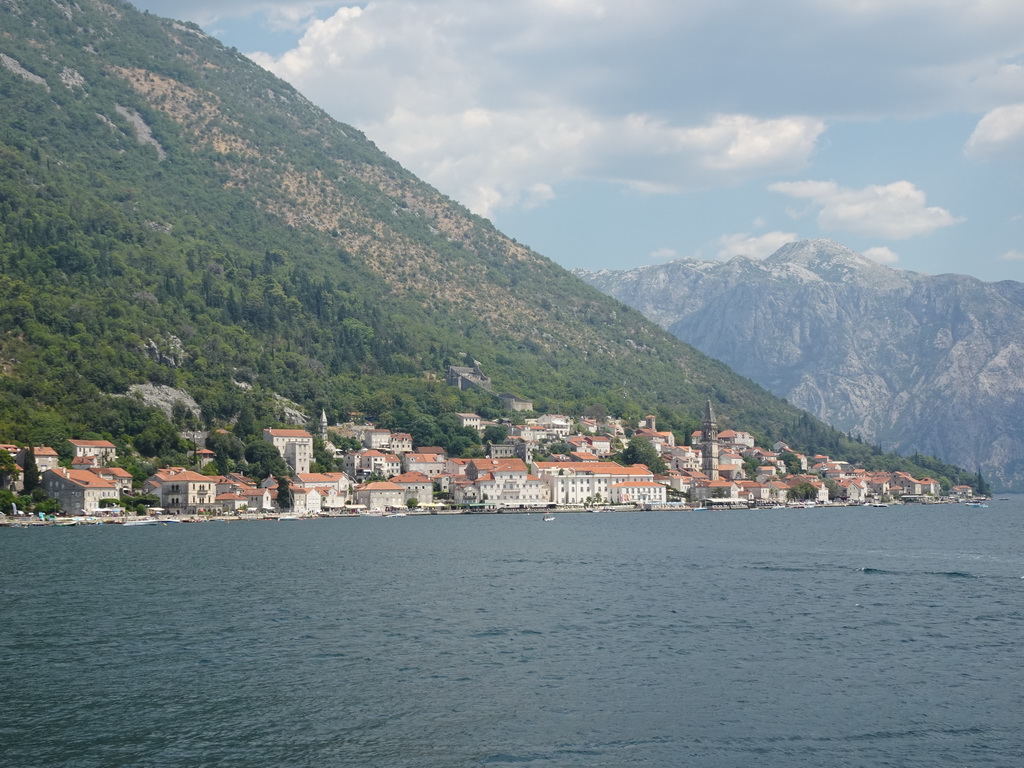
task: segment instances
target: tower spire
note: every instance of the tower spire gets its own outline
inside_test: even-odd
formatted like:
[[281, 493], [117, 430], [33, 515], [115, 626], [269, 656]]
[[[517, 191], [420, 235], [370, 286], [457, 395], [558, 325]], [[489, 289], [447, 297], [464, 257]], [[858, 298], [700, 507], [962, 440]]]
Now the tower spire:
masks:
[[719, 480], [719, 454], [718, 431], [711, 402], [708, 398], [706, 405], [704, 420], [702, 424], [702, 438], [701, 442], [702, 462], [702, 472], [712, 481]]

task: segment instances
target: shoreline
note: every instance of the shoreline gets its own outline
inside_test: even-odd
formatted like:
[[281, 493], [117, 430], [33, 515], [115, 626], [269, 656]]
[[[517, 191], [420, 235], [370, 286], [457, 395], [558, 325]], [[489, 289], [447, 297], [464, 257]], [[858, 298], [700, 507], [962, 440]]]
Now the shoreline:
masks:
[[71, 527], [97, 525], [139, 526], [223, 522], [283, 522], [334, 519], [447, 516], [454, 515], [550, 515], [610, 513], [657, 511], [695, 512], [710, 511], [768, 511], [800, 509], [821, 510], [844, 508], [882, 508], [900, 506], [960, 505], [973, 507], [988, 506], [987, 499], [965, 500], [937, 499], [929, 501], [916, 500], [911, 502], [891, 501], [886, 503], [864, 504], [818, 504], [795, 503], [784, 505], [762, 505], [752, 506], [727, 503], [695, 506], [679, 503], [645, 505], [609, 506], [586, 508], [574, 506], [564, 507], [511, 507], [465, 508], [453, 507], [336, 513], [301, 514], [282, 512], [268, 512], [239, 514], [163, 515], [140, 516], [110, 515], [57, 516], [44, 519], [26, 516], [0, 515], [0, 527], [14, 528], [37, 527]]

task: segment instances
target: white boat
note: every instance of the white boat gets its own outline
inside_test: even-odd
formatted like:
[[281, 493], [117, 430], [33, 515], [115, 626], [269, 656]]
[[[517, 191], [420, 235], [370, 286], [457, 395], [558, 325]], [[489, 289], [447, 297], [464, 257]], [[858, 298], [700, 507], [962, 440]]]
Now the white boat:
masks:
[[126, 517], [121, 525], [131, 526], [157, 525], [159, 521], [153, 518], [145, 517]]
[[547, 515], [543, 517], [543, 521], [546, 522], [554, 521], [556, 516], [552, 515]]

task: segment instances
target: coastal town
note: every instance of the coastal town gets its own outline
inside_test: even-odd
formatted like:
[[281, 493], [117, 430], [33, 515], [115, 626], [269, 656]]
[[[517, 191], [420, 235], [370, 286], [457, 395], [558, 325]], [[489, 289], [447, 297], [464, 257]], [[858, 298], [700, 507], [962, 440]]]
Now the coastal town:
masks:
[[[15, 493], [25, 490], [26, 468], [34, 464], [38, 487], [60, 510], [40, 519], [97, 519], [138, 523], [134, 520], [291, 519], [344, 516], [507, 512], [537, 510], [748, 508], [794, 505], [883, 505], [908, 502], [975, 501], [971, 486], [944, 488], [934, 478], [916, 478], [905, 472], [872, 472], [823, 455], [807, 456], [778, 441], [770, 447], [758, 446], [750, 433], [720, 428], [709, 400], [699, 429], [689, 435], [689, 444], [679, 444], [676, 433], [659, 430], [653, 414], [634, 425], [615, 418], [572, 418], [559, 414], [489, 421], [474, 413], [456, 413], [461, 426], [482, 434], [490, 427], [501, 427], [506, 437], [500, 442], [484, 443], [484, 457], [452, 457], [439, 447], [415, 445], [411, 435], [356, 422], [330, 425], [324, 411], [313, 428], [264, 428], [262, 438], [285, 462], [289, 474], [257, 481], [238, 473], [216, 474], [215, 451], [197, 446], [191, 466], [163, 466], [140, 483], [118, 463], [117, 446], [107, 439], [68, 439], [64, 459], [54, 447], [0, 444], [12, 460], [0, 477], [0, 488]], [[644, 463], [622, 463], [625, 446], [644, 446], [659, 472]], [[341, 471], [315, 471], [314, 444], [333, 455]], [[501, 401], [510, 411], [532, 411], [532, 402], [504, 394]], [[126, 514], [126, 501], [142, 496], [154, 503], [133, 515]], [[10, 525], [27, 516], [14, 502], [0, 520]], [[463, 386], [458, 369], [449, 369], [449, 384]]]

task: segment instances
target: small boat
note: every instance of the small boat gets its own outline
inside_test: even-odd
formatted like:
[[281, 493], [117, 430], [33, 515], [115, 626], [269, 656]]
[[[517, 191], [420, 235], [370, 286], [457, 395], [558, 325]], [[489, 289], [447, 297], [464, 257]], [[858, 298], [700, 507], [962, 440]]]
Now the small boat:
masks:
[[556, 516], [552, 515], [546, 515], [543, 517], [543, 521], [546, 522], [554, 521]]
[[157, 525], [159, 521], [153, 518], [145, 517], [127, 517], [122, 523], [122, 525], [129, 526], [134, 526]]

